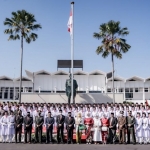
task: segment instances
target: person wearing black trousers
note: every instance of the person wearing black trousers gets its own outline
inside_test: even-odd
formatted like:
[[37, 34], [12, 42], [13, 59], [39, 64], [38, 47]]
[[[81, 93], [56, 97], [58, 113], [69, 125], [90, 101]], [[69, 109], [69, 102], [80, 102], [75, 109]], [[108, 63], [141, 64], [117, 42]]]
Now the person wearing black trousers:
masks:
[[36, 144], [39, 140], [39, 143], [43, 144], [42, 143], [42, 131], [44, 120], [43, 116], [41, 116], [41, 111], [39, 111], [38, 114], [39, 115], [35, 117], [35, 142]]
[[32, 129], [33, 119], [30, 115], [30, 112], [27, 112], [27, 115], [24, 119], [24, 143], [27, 143], [27, 136], [28, 134], [28, 139], [29, 141], [28, 142], [30, 145], [31, 141], [31, 137]]
[[22, 131], [23, 117], [21, 114], [22, 114], [22, 111], [19, 110], [17, 113], [17, 115], [15, 117], [15, 143], [17, 143], [18, 142], [17, 135], [18, 134], [19, 134], [19, 143], [21, 143], [21, 137]]
[[71, 112], [68, 112], [68, 117], [66, 119], [65, 124], [66, 122], [67, 136], [67, 144], [71, 143], [72, 145], [73, 143], [73, 132], [74, 128], [75, 120], [71, 115]]
[[48, 112], [48, 116], [45, 121], [46, 127], [46, 143], [47, 145], [50, 141], [51, 145], [53, 141], [52, 142], [52, 137], [53, 129], [54, 119], [51, 115], [51, 112]]
[[114, 113], [112, 111], [111, 116], [109, 119], [109, 133], [108, 138], [109, 136], [109, 141], [112, 145], [112, 143], [115, 144], [116, 140], [116, 132], [117, 126], [116, 128], [117, 124], [117, 119], [118, 118], [114, 117]]
[[[64, 127], [65, 117], [66, 116], [62, 115], [62, 110], [59, 110], [59, 114], [56, 119], [57, 127], [57, 144], [59, 144], [59, 137], [61, 137], [61, 141], [62, 145], [64, 143], [63, 139], [64, 141], [63, 137], [64, 131]], [[61, 136], [60, 134], [61, 132]]]

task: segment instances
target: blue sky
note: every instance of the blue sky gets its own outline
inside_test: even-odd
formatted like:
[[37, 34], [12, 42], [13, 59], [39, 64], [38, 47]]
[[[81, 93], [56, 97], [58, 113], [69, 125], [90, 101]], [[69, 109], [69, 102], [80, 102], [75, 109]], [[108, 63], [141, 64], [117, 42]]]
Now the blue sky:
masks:
[[[83, 59], [84, 63], [84, 71], [90, 72], [94, 70], [101, 70], [105, 72], [111, 71], [111, 61], [110, 57], [105, 59], [95, 53], [96, 48], [101, 42], [93, 38], [93, 32], [98, 32], [100, 24], [108, 22], [109, 20], [120, 21], [121, 23], [121, 27], [128, 27], [130, 34], [126, 37], [127, 41], [131, 46], [131, 48], [129, 52], [123, 55], [123, 59], [119, 60], [115, 59], [115, 65], [116, 75], [127, 78], [136, 75], [145, 78], [150, 76], [150, 70], [148, 66], [150, 63], [150, 29], [149, 31], [150, 23], [150, 1], [148, 0], [141, 1], [141, 0], [96, 0], [74, 0], [75, 3], [74, 8], [74, 59]], [[31, 71], [46, 70], [50, 72], [54, 72], [57, 71], [57, 59], [70, 59], [70, 36], [67, 30], [67, 24], [70, 12], [70, 0], [1, 0], [0, 8], [0, 75], [6, 75], [13, 78], [19, 76], [20, 68], [20, 41], [8, 41], [8, 35], [4, 35], [4, 31], [7, 27], [3, 25], [3, 23], [6, 17], [11, 18], [11, 12], [24, 9], [31, 13], [33, 13], [38, 23], [42, 24], [42, 29], [36, 32], [39, 36], [36, 42], [32, 42], [31, 44], [24, 43], [23, 73], [25, 76], [25, 69]]]

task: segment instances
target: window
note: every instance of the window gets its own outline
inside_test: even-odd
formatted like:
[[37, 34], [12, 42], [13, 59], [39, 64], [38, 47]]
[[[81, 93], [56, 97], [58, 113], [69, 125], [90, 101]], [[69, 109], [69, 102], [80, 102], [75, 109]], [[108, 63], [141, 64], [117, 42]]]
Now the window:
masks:
[[139, 92], [139, 89], [137, 88], [135, 88], [135, 92]]
[[2, 92], [0, 92], [0, 99], [2, 99]]
[[5, 92], [4, 95], [4, 99], [7, 99], [8, 97], [8, 93]]
[[133, 88], [130, 88], [130, 93], [133, 93]]
[[148, 88], [144, 88], [144, 91], [147, 92], [148, 92]]
[[14, 88], [12, 87], [10, 87], [10, 99], [13, 99], [14, 92]]
[[119, 88], [119, 93], [123, 92], [124, 91], [123, 88]]
[[108, 90], [107, 88], [107, 92], [111, 92], [111, 91], [110, 87]]
[[143, 94], [143, 88], [139, 88], [139, 92], [142, 92]]
[[129, 88], [126, 88], [125, 91], [127, 93], [129, 93]]
[[126, 93], [125, 96], [127, 98], [133, 98], [133, 93]]

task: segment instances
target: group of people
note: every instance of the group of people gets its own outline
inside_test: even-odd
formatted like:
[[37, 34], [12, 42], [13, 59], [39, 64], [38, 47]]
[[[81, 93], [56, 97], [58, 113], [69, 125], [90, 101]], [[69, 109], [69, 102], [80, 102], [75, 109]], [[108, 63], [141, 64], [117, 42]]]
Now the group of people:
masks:
[[150, 141], [150, 106], [143, 104], [134, 103], [130, 104], [115, 103], [97, 104], [63, 104], [41, 103], [28, 103], [4, 102], [0, 104], [0, 136], [3, 143], [12, 142], [14, 137], [16, 143], [21, 143], [21, 139], [22, 133], [24, 136], [24, 143], [32, 143], [31, 133], [35, 135], [34, 143], [42, 143], [43, 128], [45, 128], [46, 136], [46, 143], [54, 143], [53, 136], [56, 133], [56, 140], [57, 144], [64, 143], [66, 138], [68, 144], [73, 143], [75, 138], [77, 144], [82, 143], [82, 139], [86, 139], [86, 143], [89, 144], [93, 143], [96, 144], [105, 143], [115, 144], [119, 141], [119, 144], [130, 144], [130, 140], [134, 144], [138, 143], [141, 144], [148, 144]]

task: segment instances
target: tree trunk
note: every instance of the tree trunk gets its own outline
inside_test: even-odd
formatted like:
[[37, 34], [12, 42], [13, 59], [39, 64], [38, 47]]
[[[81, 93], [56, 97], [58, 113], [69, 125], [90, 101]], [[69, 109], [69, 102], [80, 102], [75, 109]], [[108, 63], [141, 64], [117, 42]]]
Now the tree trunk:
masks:
[[22, 81], [22, 71], [23, 57], [23, 34], [21, 37], [21, 58], [20, 71], [20, 81], [19, 94], [19, 102], [21, 102], [21, 95]]
[[115, 99], [114, 90], [114, 55], [112, 53], [112, 83], [113, 95], [113, 103], [115, 103]]

